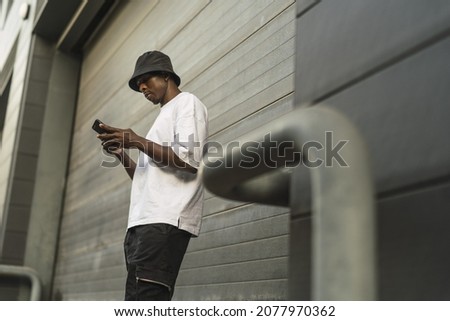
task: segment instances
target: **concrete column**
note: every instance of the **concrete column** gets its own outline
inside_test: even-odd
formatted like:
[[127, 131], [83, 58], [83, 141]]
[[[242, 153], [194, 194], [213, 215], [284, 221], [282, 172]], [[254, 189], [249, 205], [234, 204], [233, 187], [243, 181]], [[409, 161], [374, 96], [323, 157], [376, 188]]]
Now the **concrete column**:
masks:
[[57, 246], [60, 220], [64, 195], [66, 175], [69, 157], [72, 134], [73, 120], [77, 96], [80, 65], [81, 59], [61, 52], [56, 52], [53, 61], [49, 82], [46, 107], [43, 123], [34, 190], [32, 202], [25, 255], [24, 265], [35, 269], [38, 273], [43, 284], [43, 300], [50, 299], [53, 274]]

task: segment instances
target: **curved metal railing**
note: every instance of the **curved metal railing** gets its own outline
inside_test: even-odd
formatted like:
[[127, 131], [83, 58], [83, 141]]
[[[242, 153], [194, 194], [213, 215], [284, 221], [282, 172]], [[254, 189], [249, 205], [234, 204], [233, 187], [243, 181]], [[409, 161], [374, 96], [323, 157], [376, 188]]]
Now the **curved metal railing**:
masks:
[[28, 267], [9, 265], [0, 265], [0, 274], [8, 277], [19, 278], [23, 278], [29, 280], [31, 285], [30, 296], [30, 301], [39, 301], [41, 297], [42, 288], [41, 283], [36, 271]]
[[[345, 117], [333, 109], [321, 105], [305, 108], [299, 108], [259, 128], [241, 139], [239, 148], [224, 148], [227, 152], [223, 155], [218, 155], [217, 151], [205, 154], [202, 169], [203, 180], [206, 188], [214, 194], [234, 200], [256, 202], [275, 205], [290, 206], [298, 191], [297, 181], [301, 171], [305, 171], [305, 166], [295, 166], [290, 171], [284, 170], [287, 162], [306, 160], [310, 172], [312, 192], [312, 275], [312, 299], [317, 300], [374, 300], [376, 296], [375, 281], [375, 229], [373, 189], [367, 150], [364, 142], [355, 126]], [[339, 164], [329, 157], [333, 156], [333, 142], [344, 142], [345, 146], [338, 152], [345, 164]], [[270, 133], [271, 148], [264, 147], [264, 142]]]

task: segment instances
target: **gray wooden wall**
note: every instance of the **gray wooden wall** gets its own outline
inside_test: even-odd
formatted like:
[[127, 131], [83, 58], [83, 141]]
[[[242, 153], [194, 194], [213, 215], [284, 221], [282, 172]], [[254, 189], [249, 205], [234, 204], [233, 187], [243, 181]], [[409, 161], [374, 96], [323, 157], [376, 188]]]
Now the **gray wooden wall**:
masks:
[[[450, 223], [450, 149], [448, 145], [450, 112], [450, 1], [403, 0], [389, 1], [334, 0], [312, 1], [298, 1], [296, 80], [296, 103], [319, 103], [329, 105], [347, 115], [360, 129], [369, 146], [377, 194], [377, 238], [378, 298], [382, 300], [450, 300], [450, 258], [450, 235], [447, 230]], [[311, 217], [307, 216], [308, 209], [304, 208], [295, 213], [292, 222], [292, 242], [298, 246], [294, 257], [303, 268], [292, 273], [298, 286], [293, 296], [298, 299], [310, 299], [310, 231]]]
[[[100, 146], [90, 127], [95, 117], [117, 127], [130, 127], [144, 136], [158, 113], [158, 107], [151, 105], [140, 95], [130, 90], [127, 83], [137, 57], [147, 50], [158, 49], [168, 54], [182, 80], [181, 90], [195, 93], [208, 107], [210, 122], [210, 139], [224, 144], [292, 109], [294, 88], [295, 19], [296, 9], [294, 0], [252, 0], [142, 1], [121, 1], [107, 22], [84, 52], [67, 187], [62, 221], [54, 287], [54, 298], [68, 300], [93, 300], [122, 299], [125, 275], [122, 245], [125, 232], [130, 188], [130, 181], [122, 168], [110, 166], [111, 159], [102, 154]], [[229, 300], [287, 299], [287, 262], [289, 217], [288, 209], [227, 201], [206, 193], [203, 226], [200, 236], [191, 242], [180, 272], [174, 300]], [[108, 162], [109, 169], [101, 166], [102, 162]]]

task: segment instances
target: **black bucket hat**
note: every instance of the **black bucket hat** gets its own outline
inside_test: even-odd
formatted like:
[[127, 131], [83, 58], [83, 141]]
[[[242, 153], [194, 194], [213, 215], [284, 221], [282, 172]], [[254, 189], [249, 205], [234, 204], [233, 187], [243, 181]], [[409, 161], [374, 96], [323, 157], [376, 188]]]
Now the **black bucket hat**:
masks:
[[139, 92], [139, 88], [137, 85], [137, 78], [147, 73], [154, 72], [167, 72], [173, 75], [174, 80], [177, 86], [179, 86], [181, 82], [180, 78], [173, 70], [172, 64], [170, 58], [162, 52], [158, 51], [148, 51], [143, 54], [137, 59], [133, 75], [129, 81], [129, 87], [134, 90]]

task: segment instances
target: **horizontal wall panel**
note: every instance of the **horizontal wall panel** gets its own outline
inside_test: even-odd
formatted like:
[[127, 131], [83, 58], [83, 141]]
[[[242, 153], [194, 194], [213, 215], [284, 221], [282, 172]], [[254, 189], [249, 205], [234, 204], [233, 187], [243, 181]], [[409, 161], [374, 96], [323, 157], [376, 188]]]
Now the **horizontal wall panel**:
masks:
[[254, 300], [285, 300], [288, 282], [285, 278], [280, 280], [258, 281], [233, 283], [216, 285], [216, 284], [200, 286], [183, 286], [177, 287], [175, 291], [174, 300], [185, 300], [189, 301], [196, 300], [211, 300], [215, 301], [220, 300]]
[[440, 34], [450, 30], [450, 3], [446, 0], [425, 1], [421, 0], [401, 0], [380, 2], [376, 1], [344, 0], [345, 1], [323, 0], [298, 19], [297, 48], [297, 67], [300, 71], [296, 80], [298, 91], [298, 103], [315, 101], [343, 85], [352, 81], [419, 46]]
[[378, 192], [397, 188], [444, 176], [450, 175], [450, 149], [444, 146], [448, 145], [447, 139], [450, 135], [450, 128], [447, 123], [450, 118], [450, 97], [447, 84], [450, 83], [450, 61], [448, 53], [450, 52], [450, 37], [405, 59], [388, 69], [372, 77], [325, 101], [324, 103], [343, 112], [358, 126], [367, 142]]
[[241, 224], [248, 223], [289, 212], [288, 209], [283, 207], [267, 206], [259, 204], [246, 204], [246, 205], [227, 211], [221, 212], [215, 215], [204, 217], [202, 223], [202, 234], [220, 230], [229, 227], [236, 226]]
[[181, 271], [178, 286], [201, 285], [207, 285], [229, 283], [274, 279], [282, 279], [286, 277], [287, 271], [287, 257], [283, 257], [252, 261], [246, 261], [233, 264], [226, 264], [210, 267], [197, 267], [193, 269], [185, 269]]
[[242, 243], [255, 241], [261, 239], [270, 238], [278, 236], [286, 235], [288, 230], [288, 214], [283, 213], [283, 214], [276, 216], [275, 215], [262, 219], [249, 221], [249, 222], [220, 229], [209, 232], [207, 231], [202, 233], [202, 241], [190, 245], [190, 252], [201, 251], [207, 249], [218, 248]]
[[[288, 238], [287, 234], [282, 236], [278, 236], [268, 239], [269, 238], [244, 243], [225, 246], [219, 248], [207, 249], [200, 251], [186, 253], [183, 263], [183, 269], [190, 269], [198, 267], [213, 266], [224, 264], [230, 264], [245, 261], [259, 260], [277, 257], [287, 256], [288, 252], [287, 241], [288, 243]], [[181, 279], [180, 282], [184, 282]]]
[[89, 273], [95, 273], [100, 271], [105, 268], [122, 267], [123, 275], [125, 272], [124, 259], [124, 255], [118, 255], [118, 253], [123, 253], [123, 241], [105, 243], [101, 246], [97, 246], [97, 251], [91, 249], [81, 257], [80, 254], [70, 256], [63, 253], [61, 258], [68, 264], [58, 266], [58, 277], [62, 281], [67, 280], [64, 278], [76, 277], [77, 275]]
[[124, 294], [123, 290], [115, 290], [113, 291], [103, 291], [93, 292], [85, 293], [87, 292], [75, 293], [65, 293], [64, 295], [60, 292], [55, 293], [55, 299], [61, 299], [69, 301], [97, 301], [101, 300], [108, 301], [115, 301], [124, 299]]
[[[267, 24], [272, 23], [284, 25], [280, 18], [285, 10], [294, 9], [292, 5], [296, 2], [292, 0], [273, 1], [275, 0], [247, 1], [230, 1], [225, 5], [230, 6], [230, 10], [221, 13], [220, 10], [215, 10], [213, 6], [222, 5], [222, 1], [212, 1], [210, 5], [186, 28], [170, 43], [164, 48], [178, 56], [177, 52], [180, 52], [180, 57], [178, 65], [180, 70], [181, 75], [185, 75], [186, 83], [193, 79], [204, 72], [222, 58], [230, 54], [232, 50], [238, 46], [242, 46], [247, 41], [252, 40], [251, 38]], [[198, 32], [199, 30], [208, 31], [203, 33], [194, 41], [190, 41], [192, 32]], [[179, 45], [182, 39], [190, 44], [184, 47]], [[208, 23], [205, 25], [204, 20], [207, 19]], [[274, 43], [274, 48], [278, 45]], [[293, 14], [292, 19], [295, 18]]]
[[379, 203], [378, 239], [379, 299], [384, 300], [450, 300], [450, 259], [447, 254], [450, 250], [450, 236], [447, 229], [450, 224], [450, 201], [448, 195], [450, 195], [450, 183], [444, 185], [432, 186], [409, 193], [384, 200]]

